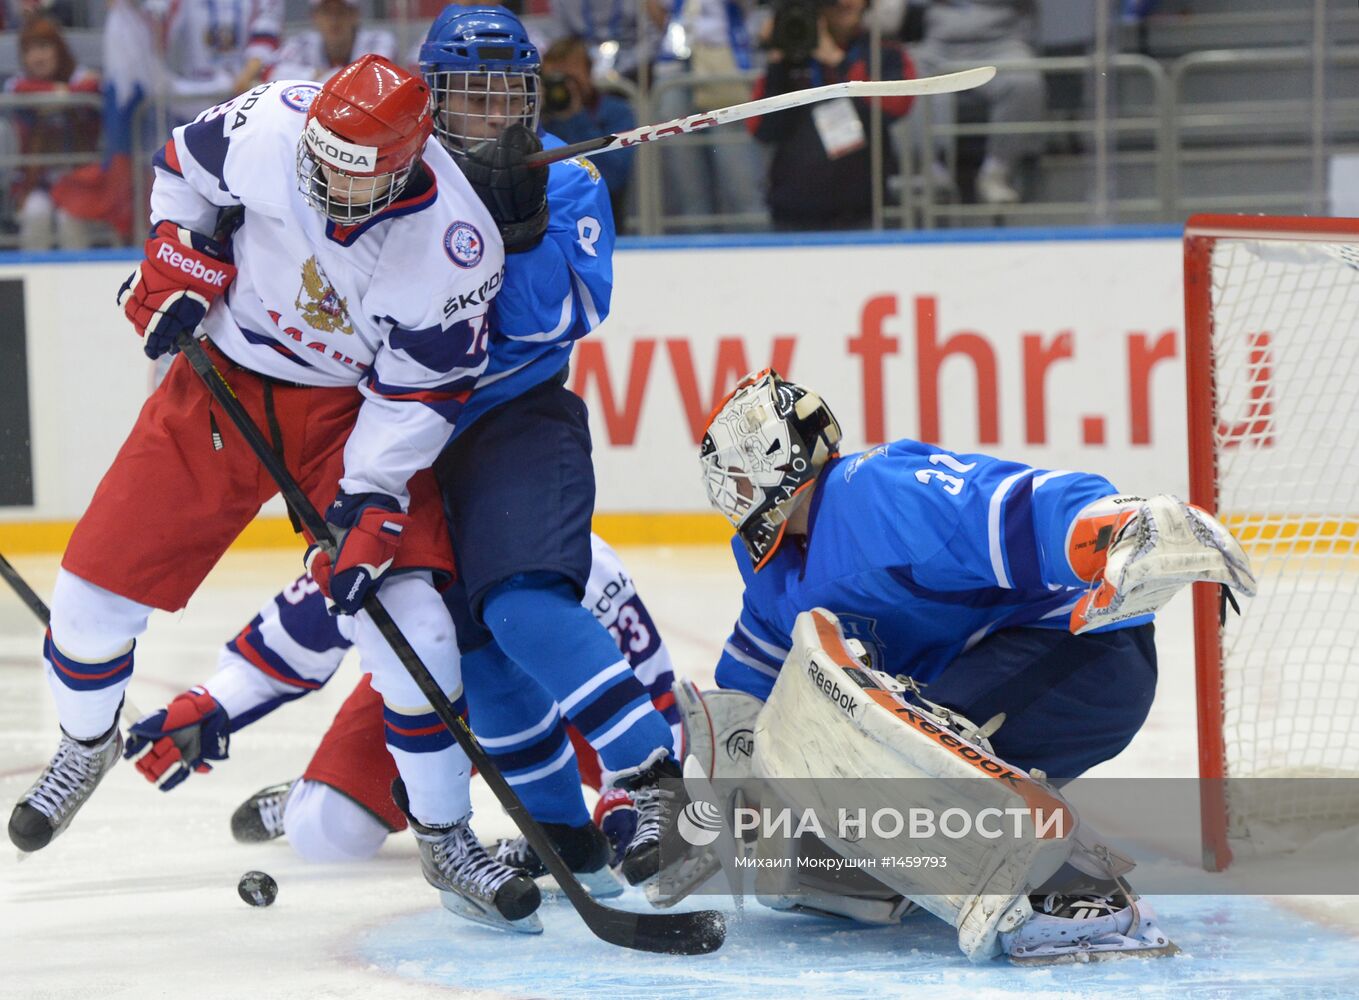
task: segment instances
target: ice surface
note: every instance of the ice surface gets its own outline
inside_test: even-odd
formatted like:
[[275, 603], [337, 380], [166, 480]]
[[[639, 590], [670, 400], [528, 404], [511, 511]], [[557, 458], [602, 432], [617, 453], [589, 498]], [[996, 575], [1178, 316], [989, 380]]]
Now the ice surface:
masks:
[[[157, 793], [128, 766], [115, 768], [66, 834], [49, 848], [20, 862], [7, 844], [0, 852], [0, 997], [363, 998], [438, 996], [577, 997], [912, 997], [1027, 998], [1142, 995], [1153, 997], [1326, 997], [1359, 995], [1358, 907], [1350, 897], [1275, 900], [1211, 895], [1152, 897], [1161, 919], [1185, 954], [1172, 959], [1053, 968], [968, 965], [946, 927], [925, 915], [888, 930], [770, 912], [750, 902], [720, 953], [700, 958], [645, 957], [595, 942], [563, 902], [544, 905], [544, 936], [514, 937], [472, 926], [443, 911], [419, 874], [414, 844], [407, 835], [392, 838], [375, 861], [355, 866], [307, 866], [281, 842], [249, 848], [231, 841], [227, 817], [256, 788], [297, 774], [358, 674], [350, 662], [328, 688], [246, 730], [233, 741], [230, 760], [170, 794]], [[299, 565], [297, 553], [244, 553], [229, 555], [182, 616], [156, 615], [139, 651], [130, 697], [147, 711], [212, 671], [217, 649]], [[723, 548], [648, 548], [621, 552], [682, 671], [705, 684], [739, 603], [739, 583]], [[19, 602], [0, 591], [0, 801], [7, 810], [55, 748], [57, 726], [38, 658], [42, 632]], [[1148, 724], [1123, 756], [1098, 770], [1107, 776], [1194, 774], [1194, 715], [1187, 600], [1180, 598], [1161, 620], [1161, 687]], [[237, 878], [252, 867], [267, 871], [280, 882], [279, 902], [267, 909], [247, 908], [236, 895]], [[1197, 873], [1198, 843], [1180, 836], [1155, 845], [1166, 865]], [[485, 837], [511, 832], [484, 787], [477, 786], [475, 827]], [[44, 595], [51, 590], [55, 558], [12, 559]], [[625, 905], [645, 906], [639, 894], [629, 892]]]

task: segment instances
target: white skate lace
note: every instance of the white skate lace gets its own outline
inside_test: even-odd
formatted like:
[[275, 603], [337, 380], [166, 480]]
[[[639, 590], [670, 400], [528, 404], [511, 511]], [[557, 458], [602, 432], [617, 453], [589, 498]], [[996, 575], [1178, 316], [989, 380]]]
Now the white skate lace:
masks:
[[1085, 895], [1068, 895], [1057, 893], [1051, 893], [1043, 898], [1040, 910], [1049, 915], [1078, 920], [1086, 920], [1119, 912], [1124, 906], [1115, 901], [1112, 896], [1092, 893]]
[[59, 823], [69, 809], [79, 805], [101, 772], [99, 763], [103, 747], [91, 749], [64, 735], [55, 755], [27, 798], [28, 803], [55, 823]]
[[433, 843], [433, 859], [439, 870], [450, 882], [484, 898], [491, 898], [498, 889], [519, 872], [492, 858], [475, 837], [468, 823], [458, 823], [444, 836]]
[[512, 839], [502, 840], [497, 843], [494, 855], [494, 861], [531, 874], [537, 871], [545, 869], [537, 855], [529, 845], [525, 837], [521, 836]]
[[292, 786], [291, 784], [283, 787], [280, 791], [262, 798], [258, 802], [257, 806], [261, 822], [267, 832], [272, 836], [278, 836], [283, 833], [284, 823], [284, 805]]
[[634, 805], [637, 812], [637, 827], [629, 846], [630, 853], [633, 849], [660, 841], [667, 805], [676, 798], [674, 792], [657, 784], [638, 788], [631, 791]]

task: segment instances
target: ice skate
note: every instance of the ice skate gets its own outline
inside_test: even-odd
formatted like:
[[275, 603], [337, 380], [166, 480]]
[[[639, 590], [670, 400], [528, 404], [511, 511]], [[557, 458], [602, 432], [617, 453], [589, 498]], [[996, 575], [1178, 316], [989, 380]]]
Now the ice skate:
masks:
[[[553, 823], [542, 823], [541, 825], [572, 872], [593, 896], [603, 899], [615, 897], [623, 893], [623, 887], [610, 868], [612, 849], [607, 837], [592, 823], [579, 827]], [[522, 835], [516, 838], [498, 841], [493, 850], [494, 860], [522, 872], [535, 880], [551, 875], [536, 852]]]
[[426, 880], [439, 891], [443, 908], [477, 923], [523, 933], [540, 934], [543, 928], [536, 911], [541, 901], [541, 894], [535, 882], [525, 873], [493, 859], [477, 839], [470, 826], [470, 816], [448, 826], [428, 826], [411, 816], [404, 785], [399, 778], [392, 785], [393, 798], [406, 815], [418, 842], [422, 869]]
[[231, 817], [231, 831], [234, 839], [241, 843], [261, 843], [278, 838], [284, 834], [284, 814], [287, 798], [297, 781], [289, 781], [265, 787], [253, 794], [234, 811]]
[[1105, 960], [1113, 958], [1152, 958], [1174, 955], [1180, 950], [1167, 936], [1150, 904], [1136, 896], [1121, 881], [1108, 892], [1102, 885], [1089, 891], [1080, 888], [1031, 897], [1034, 914], [1015, 931], [1001, 934], [1003, 952], [1016, 964], [1061, 964]]
[[65, 829], [121, 754], [123, 742], [116, 721], [107, 734], [95, 741], [78, 741], [63, 732], [56, 754], [37, 780], [19, 800], [11, 815], [8, 828], [10, 839], [22, 852], [34, 852], [46, 846]]
[[621, 867], [622, 873], [630, 885], [642, 885], [655, 878], [661, 869], [663, 849], [676, 858], [688, 847], [683, 841], [673, 840], [678, 815], [689, 800], [684, 788], [681, 769], [667, 748], [658, 748], [640, 766], [618, 773], [613, 784], [630, 792], [637, 812], [637, 829], [626, 850]]

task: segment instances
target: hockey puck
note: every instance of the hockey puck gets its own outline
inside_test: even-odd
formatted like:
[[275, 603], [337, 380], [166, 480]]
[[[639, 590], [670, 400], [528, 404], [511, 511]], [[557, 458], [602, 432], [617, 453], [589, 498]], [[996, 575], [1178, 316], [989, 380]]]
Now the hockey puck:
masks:
[[242, 875], [238, 883], [238, 893], [243, 901], [254, 907], [266, 907], [272, 904], [277, 899], [278, 887], [273, 877], [264, 872], [252, 870]]

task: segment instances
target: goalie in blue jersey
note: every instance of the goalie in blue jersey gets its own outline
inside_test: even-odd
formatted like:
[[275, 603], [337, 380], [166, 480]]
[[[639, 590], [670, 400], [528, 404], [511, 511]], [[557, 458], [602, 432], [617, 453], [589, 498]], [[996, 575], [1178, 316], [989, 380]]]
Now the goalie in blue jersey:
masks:
[[[1157, 682], [1153, 613], [1188, 582], [1213, 581], [1253, 596], [1256, 584], [1243, 548], [1213, 516], [1172, 496], [1131, 496], [1097, 474], [1039, 469], [982, 454], [963, 454], [905, 439], [841, 457], [839, 423], [817, 394], [769, 370], [747, 377], [716, 411], [701, 442], [700, 458], [708, 499], [737, 529], [731, 548], [745, 584], [742, 609], [716, 666], [717, 693], [677, 688], [690, 749], [713, 778], [742, 778], [741, 767], [715, 752], [729, 731], [755, 733], [748, 765], [757, 783], [777, 778], [982, 777], [1008, 766], [1031, 800], [1061, 801], [1059, 786], [1124, 750], [1147, 717]], [[849, 892], [766, 890], [760, 897], [783, 908], [823, 910], [874, 922], [896, 922], [909, 900], [954, 924], [969, 957], [1068, 957], [1074, 940], [1087, 950], [1164, 953], [1172, 947], [1120, 876], [1128, 869], [1091, 861], [1110, 855], [1074, 834], [1068, 843], [1029, 842], [1007, 861], [1011, 883], [997, 887], [994, 844], [942, 843], [955, 884], [933, 883], [918, 873], [876, 876], [893, 891]], [[690, 853], [670, 886], [683, 892], [716, 869]], [[870, 853], [863, 844], [831, 843], [831, 850], [847, 856]], [[892, 793], [908, 800], [923, 786], [907, 783]], [[925, 741], [920, 734], [955, 734]]]

